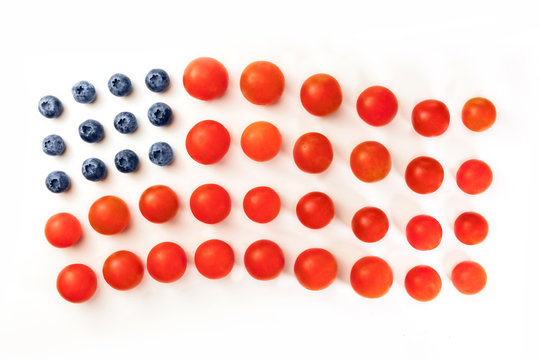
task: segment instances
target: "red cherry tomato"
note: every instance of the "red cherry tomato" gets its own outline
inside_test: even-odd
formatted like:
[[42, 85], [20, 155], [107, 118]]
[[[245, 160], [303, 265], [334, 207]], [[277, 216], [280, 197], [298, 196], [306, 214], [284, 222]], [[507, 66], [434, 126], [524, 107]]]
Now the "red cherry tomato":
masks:
[[329, 74], [314, 74], [306, 80], [302, 85], [300, 95], [302, 104], [309, 113], [316, 116], [326, 116], [336, 111], [342, 103], [342, 95], [341, 88], [337, 80]]
[[156, 185], [148, 188], [142, 194], [139, 201], [139, 208], [143, 216], [148, 220], [154, 223], [163, 223], [168, 221], [176, 215], [179, 207], [179, 202], [177, 194], [169, 187], [162, 185]]
[[406, 290], [411, 297], [419, 301], [424, 301], [422, 302], [430, 301], [437, 297], [441, 289], [442, 284], [441, 279], [437, 271], [430, 267], [425, 265], [419, 265], [409, 270], [405, 278], [405, 286]]
[[207, 165], [215, 163], [222, 159], [228, 151], [230, 144], [230, 135], [226, 128], [218, 122], [213, 120], [205, 120], [194, 125], [188, 133], [186, 139], [186, 149], [191, 158], [202, 164]]
[[71, 214], [63, 212], [64, 213], [57, 213], [49, 218], [45, 226], [45, 236], [49, 243], [54, 246], [59, 248], [63, 248], [71, 246], [75, 244], [80, 240], [82, 233], [81, 225], [77, 218]]
[[244, 256], [244, 263], [247, 271], [252, 277], [258, 280], [270, 280], [276, 278], [282, 270], [284, 266], [284, 256], [280, 247], [275, 243], [269, 240], [258, 240], [250, 245], [247, 249]]
[[247, 216], [253, 221], [259, 223], [267, 223], [273, 220], [280, 213], [281, 202], [278, 194], [270, 187], [261, 186], [252, 189], [246, 193], [243, 202], [243, 209]]
[[324, 227], [330, 223], [334, 216], [334, 206], [333, 202], [329, 196], [321, 192], [310, 192], [302, 197], [297, 203], [296, 212], [298, 218], [303, 225], [312, 229], [319, 229]]
[[412, 123], [416, 132], [421, 135], [427, 137], [434, 137], [443, 134], [448, 128], [450, 120], [450, 115], [447, 107], [443, 102], [436, 100], [426, 100], [417, 104], [414, 108], [412, 114]]
[[224, 241], [214, 239], [203, 242], [197, 249], [195, 253], [194, 260], [196, 267], [201, 274], [207, 278], [212, 279], [219, 279], [228, 275], [234, 266], [234, 253], [231, 247]]
[[320, 173], [326, 170], [330, 165], [333, 159], [333, 150], [330, 141], [322, 134], [315, 132], [310, 132], [299, 137], [294, 146], [293, 153], [294, 160], [299, 169], [308, 173]]
[[393, 282], [393, 274], [391, 269], [387, 262], [378, 257], [372, 256], [367, 256], [358, 260], [352, 267], [350, 277], [351, 284], [354, 290], [360, 295], [369, 298], [379, 298], [386, 294], [390, 289]]
[[471, 295], [480, 292], [485, 286], [487, 282], [487, 275], [483, 267], [478, 263], [471, 261], [464, 261], [455, 266], [452, 272], [451, 278], [453, 283], [457, 290], [466, 295]]
[[475, 212], [464, 212], [455, 220], [454, 227], [454, 232], [459, 241], [467, 245], [474, 245], [483, 241], [488, 236], [489, 226], [487, 220], [481, 215]]
[[392, 164], [390, 154], [384, 145], [374, 141], [366, 141], [356, 146], [351, 153], [350, 160], [350, 166], [355, 176], [362, 181], [370, 183], [379, 181], [385, 178], [391, 170]]
[[90, 224], [95, 231], [104, 235], [113, 235], [121, 232], [128, 226], [130, 219], [130, 212], [125, 202], [121, 199], [115, 196], [104, 196], [95, 201], [90, 208], [88, 216]]
[[253, 123], [246, 127], [241, 136], [241, 145], [242, 149], [247, 156], [253, 160], [258, 161], [268, 161], [277, 155], [281, 147], [282, 137], [277, 127], [268, 122], [263, 121], [259, 121]]
[[472, 195], [479, 194], [487, 190], [491, 184], [493, 179], [493, 175], [490, 167], [483, 161], [472, 159], [474, 160], [469, 160], [463, 163], [459, 168], [456, 175], [457, 186], [464, 192]]
[[200, 221], [207, 224], [215, 224], [220, 222], [226, 218], [229, 214], [231, 209], [231, 200], [227, 191], [222, 187], [216, 184], [206, 184], [198, 187], [192, 194], [190, 200], [190, 208], [194, 216]]
[[174, 282], [182, 277], [186, 269], [187, 260], [184, 250], [178, 244], [170, 242], [162, 242], [152, 248], [147, 257], [147, 269], [152, 278], [160, 282], [167, 283]]
[[479, 132], [486, 130], [492, 126], [496, 119], [496, 109], [493, 103], [487, 99], [480, 97], [470, 99], [466, 102], [462, 110], [462, 120], [465, 126], [472, 131]]
[[73, 303], [80, 303], [89, 300], [95, 293], [97, 286], [97, 279], [93, 270], [88, 266], [81, 264], [72, 264], [65, 267], [58, 275], [56, 285], [59, 294], [66, 300]]
[[406, 229], [406, 236], [408, 241], [412, 247], [418, 250], [425, 251], [434, 249], [440, 244], [442, 237], [442, 228], [439, 222], [433, 217], [426, 215], [417, 215], [408, 222]]
[[121, 250], [113, 253], [105, 260], [103, 267], [103, 275], [107, 283], [113, 288], [117, 290], [130, 290], [139, 284], [143, 278], [144, 270], [143, 264], [139, 257], [130, 251]]
[[333, 255], [325, 249], [317, 248], [312, 248], [304, 251], [297, 257], [294, 266], [294, 272], [297, 279], [302, 286], [309, 290], [317, 291], [327, 288], [335, 279], [337, 275], [337, 263]]
[[389, 222], [385, 213], [381, 210], [375, 207], [364, 207], [356, 212], [352, 220], [352, 229], [356, 237], [362, 241], [372, 243], [381, 240], [387, 232], [389, 228]]
[[201, 100], [212, 100], [221, 97], [226, 91], [228, 84], [228, 74], [226, 68], [220, 62], [215, 59], [207, 57], [200, 57], [190, 62], [186, 68], [183, 75], [183, 83], [186, 90], [191, 96]]
[[367, 123], [373, 126], [382, 126], [391, 122], [394, 118], [398, 109], [398, 101], [394, 94], [387, 88], [380, 86], [373, 86], [364, 90], [358, 97], [356, 105], [357, 111], [360, 117]]
[[426, 194], [434, 192], [441, 186], [444, 178], [444, 171], [440, 163], [431, 157], [422, 156], [414, 159], [407, 166], [405, 174], [405, 180], [410, 189], [419, 194]]
[[240, 86], [242, 93], [247, 100], [256, 105], [268, 105], [277, 102], [281, 96], [284, 89], [285, 80], [283, 74], [277, 65], [267, 61], [257, 61], [248, 65], [242, 72], [240, 82]]

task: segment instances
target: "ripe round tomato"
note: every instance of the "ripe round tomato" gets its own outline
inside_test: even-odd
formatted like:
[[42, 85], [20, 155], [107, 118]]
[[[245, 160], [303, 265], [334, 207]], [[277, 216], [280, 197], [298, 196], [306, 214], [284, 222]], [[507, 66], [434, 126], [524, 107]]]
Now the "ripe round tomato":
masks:
[[434, 192], [441, 186], [444, 178], [444, 172], [443, 168], [439, 162], [431, 157], [422, 156], [414, 159], [407, 166], [405, 174], [405, 180], [410, 189], [419, 194], [426, 194]]
[[356, 105], [357, 111], [360, 117], [367, 123], [373, 126], [382, 126], [391, 122], [394, 118], [398, 109], [398, 101], [394, 94], [387, 88], [380, 86], [373, 86], [364, 90], [358, 97]]
[[163, 223], [168, 221], [176, 215], [179, 207], [179, 202], [177, 194], [169, 187], [162, 185], [157, 185], [147, 188], [141, 195], [139, 202], [139, 208], [143, 216], [152, 223]]
[[242, 93], [247, 100], [256, 105], [268, 105], [277, 102], [281, 96], [284, 89], [285, 80], [283, 74], [277, 65], [267, 61], [257, 61], [248, 65], [242, 72], [240, 82], [240, 86]]
[[321, 192], [310, 192], [302, 197], [297, 203], [296, 212], [298, 218], [303, 225], [312, 229], [319, 229], [324, 227], [330, 223], [334, 216], [334, 206], [333, 202], [329, 196]]
[[59, 248], [63, 248], [71, 246], [75, 244], [80, 240], [82, 233], [81, 225], [77, 218], [71, 214], [63, 212], [62, 213], [58, 213], [50, 217], [46, 223], [44, 232], [47, 240], [52, 245]]
[[194, 216], [200, 221], [207, 224], [215, 224], [220, 222], [226, 218], [229, 214], [231, 209], [231, 200], [227, 191], [222, 187], [216, 184], [204, 184], [195, 189], [192, 194], [190, 200], [190, 208]]
[[425, 265], [419, 265], [409, 270], [405, 278], [405, 286], [406, 290], [411, 297], [419, 301], [424, 301], [422, 302], [430, 301], [437, 297], [441, 289], [442, 284], [441, 279], [437, 271], [430, 267]]
[[242, 149], [247, 156], [253, 160], [261, 162], [262, 161], [268, 161], [277, 155], [281, 147], [282, 137], [277, 127], [268, 122], [263, 121], [259, 121], [251, 124], [246, 127], [241, 136], [241, 145]]
[[95, 293], [97, 286], [97, 279], [93, 270], [88, 266], [81, 264], [71, 264], [62, 269], [57, 278], [56, 286], [59, 293], [65, 300], [74, 303], [80, 303], [89, 300]]
[[144, 270], [143, 264], [139, 257], [130, 251], [121, 250], [113, 253], [105, 260], [103, 267], [103, 275], [107, 283], [113, 288], [117, 290], [130, 290], [139, 284], [143, 278]]
[[379, 257], [371, 256], [367, 256], [358, 260], [353, 266], [351, 270], [350, 279], [351, 285], [356, 292], [360, 295], [369, 298], [379, 298], [386, 294], [390, 289], [393, 282], [393, 274], [391, 269], [387, 262]]
[[480, 292], [485, 286], [487, 282], [487, 275], [483, 267], [478, 263], [471, 261], [463, 261], [454, 267], [451, 276], [452, 281], [457, 290], [466, 295], [471, 295]]
[[487, 220], [481, 215], [475, 212], [464, 212], [455, 220], [454, 227], [454, 232], [459, 241], [467, 245], [474, 245], [483, 241], [488, 236], [489, 226]]
[[442, 228], [439, 222], [433, 217], [426, 215], [417, 215], [408, 222], [406, 229], [406, 236], [408, 241], [413, 248], [423, 251], [431, 250], [437, 247], [440, 243], [442, 239]]
[[325, 289], [334, 281], [337, 276], [337, 263], [333, 255], [325, 249], [317, 248], [312, 248], [304, 251], [297, 257], [294, 266], [294, 272], [297, 279], [302, 286], [309, 290], [315, 291]]
[[104, 196], [95, 201], [90, 207], [88, 216], [90, 224], [95, 231], [104, 235], [113, 235], [121, 232], [128, 226], [130, 219], [130, 212], [125, 202], [121, 199], [115, 196]]
[[278, 194], [270, 187], [261, 186], [249, 190], [246, 194], [243, 201], [243, 209], [247, 216], [253, 221], [259, 223], [267, 223], [273, 220], [280, 213], [281, 202]]
[[183, 83], [186, 90], [191, 96], [201, 100], [212, 100], [221, 97], [227, 89], [228, 83], [228, 74], [226, 68], [220, 62], [215, 59], [207, 57], [200, 57], [190, 62], [186, 68], [183, 75]]
[[457, 186], [464, 192], [472, 195], [479, 194], [487, 190], [491, 184], [493, 179], [493, 175], [490, 167], [485, 162], [474, 159], [473, 160], [469, 160], [463, 163], [459, 168], [456, 175]]
[[308, 173], [320, 173], [326, 170], [330, 165], [333, 159], [333, 150], [330, 142], [327, 137], [322, 134], [315, 132], [310, 132], [299, 137], [294, 146], [293, 153], [294, 160], [299, 169]]
[[389, 228], [389, 222], [385, 213], [381, 210], [375, 207], [364, 207], [356, 212], [352, 220], [352, 229], [356, 237], [362, 241], [372, 243], [381, 240], [387, 232]]
[[204, 120], [193, 126], [188, 133], [186, 139], [186, 149], [191, 158], [202, 164], [207, 165], [215, 163], [222, 159], [228, 151], [230, 144], [230, 135], [226, 128], [218, 122], [213, 120]]
[[434, 137], [443, 134], [448, 128], [450, 120], [450, 114], [447, 107], [443, 102], [436, 100], [424, 100], [415, 106], [412, 113], [412, 123], [416, 132], [421, 135], [427, 137]]
[[391, 170], [392, 163], [390, 154], [384, 145], [374, 141], [366, 141], [356, 146], [351, 153], [350, 160], [350, 166], [355, 176], [362, 181], [370, 183], [379, 181], [385, 178]]
[[231, 247], [224, 241], [214, 239], [203, 242], [197, 249], [195, 253], [194, 260], [196, 267], [201, 274], [207, 278], [212, 279], [219, 279], [228, 275], [234, 266], [234, 253]]
[[284, 262], [285, 262], [283, 253], [281, 249], [276, 243], [269, 240], [258, 240], [250, 245], [247, 249], [244, 256], [244, 263], [247, 271], [252, 277], [258, 280], [270, 280], [276, 278], [281, 272], [284, 266]]
[[333, 77], [327, 74], [320, 73], [313, 75], [303, 82], [300, 94], [302, 104], [309, 113], [316, 116], [326, 116], [336, 111], [342, 103], [342, 95], [341, 88], [337, 80]]
[[160, 282], [167, 283], [173, 282], [181, 278], [186, 270], [187, 260], [184, 250], [178, 244], [171, 242], [162, 242], [152, 248], [147, 257], [147, 269], [152, 278]]
[[466, 102], [462, 110], [462, 120], [465, 126], [472, 131], [479, 132], [486, 130], [492, 126], [496, 119], [496, 109], [493, 103], [487, 99], [480, 97], [470, 99]]

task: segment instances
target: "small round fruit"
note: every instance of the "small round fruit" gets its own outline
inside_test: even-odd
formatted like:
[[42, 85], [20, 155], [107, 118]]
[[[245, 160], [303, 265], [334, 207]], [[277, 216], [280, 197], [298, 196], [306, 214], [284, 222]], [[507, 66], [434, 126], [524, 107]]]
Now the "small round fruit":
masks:
[[166, 104], [162, 102], [158, 102], [151, 105], [147, 112], [148, 119], [152, 125], [160, 127], [170, 125], [173, 119], [173, 113], [171, 108]]
[[45, 137], [42, 142], [42, 149], [45, 154], [53, 156], [57, 156], [62, 155], [65, 151], [66, 147], [63, 138], [56, 134], [52, 134]]
[[219, 279], [228, 275], [234, 266], [234, 253], [231, 247], [225, 242], [217, 239], [213, 239], [204, 242], [198, 247], [195, 253], [194, 260], [197, 269], [204, 277], [211, 279]]
[[81, 225], [77, 218], [71, 214], [63, 212], [62, 213], [58, 213], [50, 217], [46, 223], [44, 233], [45, 231], [45, 236], [49, 243], [54, 246], [60, 248], [65, 248], [74, 245], [80, 240], [82, 233]]
[[97, 158], [89, 158], [84, 161], [81, 167], [81, 171], [84, 177], [88, 180], [96, 182], [104, 179], [107, 175], [108, 171], [106, 166], [104, 162]]
[[71, 181], [69, 177], [65, 172], [61, 171], [54, 171], [49, 173], [45, 180], [45, 184], [48, 190], [54, 193], [61, 193], [67, 191], [70, 187]]
[[386, 234], [389, 228], [389, 222], [385, 213], [381, 210], [375, 207], [364, 207], [356, 212], [351, 222], [352, 230], [356, 237], [362, 241], [370, 243], [376, 242], [382, 239]]
[[378, 298], [384, 296], [391, 288], [393, 281], [393, 274], [391, 269], [387, 262], [379, 257], [371, 256], [367, 256], [358, 260], [353, 266], [351, 270], [350, 279], [351, 285], [356, 292], [363, 297], [372, 298]]
[[231, 200], [227, 191], [222, 187], [216, 184], [206, 184], [200, 186], [196, 189], [193, 192], [190, 199], [190, 208], [193, 214], [198, 220], [207, 224], [215, 224], [222, 221], [229, 215], [231, 208]]
[[123, 290], [121, 291], [129, 290], [137, 286], [142, 280], [144, 272], [144, 267], [140, 257], [129, 251], [122, 250], [112, 253], [105, 261], [103, 267], [103, 275], [106, 282], [113, 288], [117, 290]]
[[92, 84], [87, 81], [78, 81], [72, 88], [72, 94], [76, 102], [86, 104], [94, 102], [97, 96], [96, 89]]
[[46, 118], [56, 118], [60, 116], [63, 111], [63, 105], [59, 99], [50, 95], [48, 95], [43, 97], [39, 100], [38, 107], [39, 112]]
[[282, 271], [285, 262], [283, 253], [280, 247], [276, 243], [269, 240], [258, 240], [250, 245], [247, 249], [244, 255], [244, 263], [247, 271], [252, 277], [258, 280], [270, 280], [276, 278]]
[[183, 75], [183, 84], [185, 89], [191, 96], [200, 100], [212, 100], [221, 97], [226, 91], [228, 84], [228, 74], [224, 65], [215, 59], [207, 57], [202, 57], [195, 59], [188, 64]]
[[362, 181], [370, 183], [379, 181], [385, 178], [391, 170], [392, 163], [390, 154], [384, 145], [374, 141], [366, 141], [356, 146], [351, 153], [350, 160], [350, 166], [355, 176]]
[[248, 218], [257, 223], [267, 223], [273, 220], [279, 214], [281, 206], [281, 202], [278, 194], [270, 187], [261, 186], [249, 190], [246, 194], [243, 201], [243, 208]]
[[105, 134], [104, 127], [98, 120], [89, 119], [82, 122], [79, 126], [78, 130], [80, 138], [84, 141], [90, 143], [95, 143], [99, 142], [104, 138]]
[[131, 80], [127, 76], [123, 74], [118, 73], [113, 75], [112, 75], [108, 82], [108, 87], [110, 91], [113, 95], [121, 97], [128, 95], [132, 90], [132, 85]]
[[302, 104], [309, 113], [316, 116], [326, 116], [331, 114], [338, 109], [342, 102], [342, 93], [341, 88], [337, 80], [333, 77], [327, 74], [314, 74], [306, 80], [304, 82], [301, 88], [300, 96]]
[[442, 228], [439, 222], [433, 217], [426, 215], [417, 215], [409, 221], [406, 227], [406, 236], [408, 241], [413, 248], [423, 251], [431, 250], [437, 247], [440, 243], [442, 239]]
[[447, 107], [443, 102], [436, 100], [424, 100], [415, 106], [412, 113], [412, 123], [416, 132], [421, 135], [427, 137], [434, 137], [443, 134], [448, 128], [450, 120], [450, 114]]
[[407, 166], [405, 174], [405, 179], [409, 188], [415, 192], [421, 194], [426, 194], [435, 192], [442, 184], [444, 177], [444, 172], [443, 168], [439, 162], [431, 157], [422, 156], [414, 159]]
[[228, 151], [230, 144], [230, 135], [226, 128], [219, 122], [212, 120], [205, 120], [198, 123], [191, 128], [186, 137], [186, 149], [191, 158], [202, 164], [207, 165], [215, 163], [222, 159]]
[[464, 212], [456, 218], [454, 225], [454, 232], [459, 241], [467, 245], [474, 245], [483, 241], [488, 236], [489, 226], [487, 220], [481, 215], [475, 212]]
[[172, 147], [168, 143], [164, 142], [157, 142], [152, 144], [149, 150], [149, 157], [150, 161], [156, 165], [161, 166], [168, 166], [173, 162], [174, 158], [174, 153]]
[[398, 109], [398, 101], [394, 94], [387, 88], [380, 86], [373, 86], [364, 90], [358, 97], [356, 105], [357, 111], [360, 117], [368, 124], [374, 126], [383, 126], [391, 122], [394, 118]]
[[310, 132], [299, 137], [294, 146], [293, 153], [294, 160], [299, 169], [308, 173], [320, 173], [325, 171], [330, 165], [333, 159], [333, 151], [332, 146], [327, 137], [322, 134], [315, 132]]
[[294, 266], [294, 272], [297, 279], [302, 286], [309, 290], [315, 291], [327, 288], [335, 279], [337, 275], [337, 263], [333, 255], [325, 249], [317, 248], [312, 248], [304, 251], [297, 257]]
[[468, 194], [474, 195], [482, 193], [488, 189], [492, 182], [493, 178], [493, 174], [490, 167], [484, 161], [474, 159], [473, 160], [469, 160], [463, 163], [459, 168], [456, 175], [456, 181], [459, 188], [464, 192]]
[[241, 136], [241, 145], [242, 149], [247, 156], [253, 160], [261, 162], [263, 161], [267, 161], [275, 157], [280, 151], [282, 139], [281, 134], [276, 126], [268, 122], [263, 121], [259, 121], [251, 124], [246, 127]]
[[71, 264], [62, 269], [58, 275], [56, 285], [59, 294], [66, 300], [73, 303], [81, 303], [90, 299], [94, 294], [97, 287], [97, 278], [93, 270], [88, 266], [81, 264]]
[[462, 120], [465, 126], [469, 129], [476, 132], [485, 131], [493, 125], [496, 119], [496, 109], [493, 103], [488, 99], [480, 97], [470, 99], [466, 102], [462, 110]]
[[168, 88], [170, 83], [170, 79], [168, 73], [161, 69], [153, 69], [148, 72], [145, 79], [145, 83], [147, 87], [150, 91], [159, 93], [164, 92]]
[[478, 263], [471, 261], [463, 261], [454, 267], [451, 276], [452, 281], [457, 290], [466, 295], [472, 295], [481, 291], [485, 286], [487, 282], [487, 275], [483, 267]]
[[143, 192], [139, 200], [139, 209], [144, 217], [151, 222], [156, 223], [163, 223], [172, 219], [177, 213], [179, 206], [179, 202], [177, 194], [169, 187], [162, 185], [156, 185], [148, 188]]
[[324, 227], [330, 223], [334, 216], [334, 206], [333, 202], [329, 196], [321, 192], [310, 192], [302, 197], [297, 203], [296, 212], [298, 218], [303, 225], [312, 229], [319, 229]]
[[171, 242], [162, 242], [152, 248], [147, 257], [147, 269], [152, 278], [160, 282], [167, 283], [173, 282], [181, 278], [186, 270], [187, 260], [184, 250], [178, 244]]
[[115, 196], [105, 196], [96, 200], [90, 207], [88, 217], [90, 224], [95, 231], [104, 235], [113, 235], [121, 232], [128, 226], [130, 219], [130, 212], [125, 202], [121, 199]]
[[139, 165], [139, 159], [137, 155], [133, 150], [125, 149], [120, 151], [115, 155], [114, 162], [117, 170], [123, 173], [129, 173], [133, 172], [137, 170]]
[[419, 265], [409, 270], [405, 278], [405, 287], [408, 294], [413, 298], [419, 301], [424, 301], [422, 302], [430, 301], [437, 297], [441, 289], [442, 284], [441, 279], [437, 271], [430, 267], [425, 265]]
[[248, 65], [242, 72], [240, 82], [240, 86], [242, 93], [247, 100], [256, 105], [268, 105], [277, 102], [283, 93], [285, 81], [282, 73], [278, 66], [268, 61], [257, 61]]

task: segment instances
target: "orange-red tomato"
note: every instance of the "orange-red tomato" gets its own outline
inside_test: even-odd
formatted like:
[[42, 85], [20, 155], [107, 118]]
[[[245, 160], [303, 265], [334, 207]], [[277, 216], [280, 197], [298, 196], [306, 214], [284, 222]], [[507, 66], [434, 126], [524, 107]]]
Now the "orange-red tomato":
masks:
[[63, 212], [62, 213], [58, 213], [50, 217], [46, 223], [44, 232], [47, 240], [52, 245], [59, 248], [63, 248], [71, 246], [75, 244], [80, 240], [82, 233], [81, 225], [77, 218], [71, 214]]
[[459, 241], [467, 245], [474, 245], [483, 241], [488, 236], [489, 226], [487, 220], [481, 215], [475, 212], [464, 212], [456, 218], [454, 225], [454, 232]]
[[317, 248], [312, 248], [304, 251], [297, 257], [294, 266], [294, 272], [297, 279], [302, 286], [309, 290], [317, 291], [327, 288], [335, 279], [337, 275], [337, 263], [333, 255], [325, 249]]
[[398, 101], [394, 94], [387, 88], [380, 86], [373, 86], [364, 90], [358, 97], [356, 105], [357, 111], [360, 117], [367, 123], [373, 126], [382, 126], [387, 124], [393, 120], [398, 110]]
[[496, 119], [496, 109], [493, 103], [485, 98], [477, 97], [471, 99], [466, 102], [462, 110], [462, 121], [467, 128], [473, 131], [480, 132], [486, 130], [492, 126]]
[[280, 150], [282, 139], [281, 134], [276, 126], [268, 122], [263, 121], [259, 121], [251, 124], [246, 127], [241, 136], [241, 145], [242, 149], [247, 156], [253, 160], [258, 161], [268, 161], [277, 155]]
[[195, 253], [194, 260], [196, 267], [201, 274], [207, 278], [212, 279], [219, 279], [228, 275], [234, 266], [234, 253], [231, 247], [225, 242], [217, 239], [213, 239], [204, 242], [198, 247]]
[[143, 277], [144, 271], [144, 267], [142, 262], [139, 257], [132, 252], [123, 250], [112, 253], [105, 261], [103, 267], [103, 275], [106, 282], [114, 289], [123, 291], [132, 289], [140, 283]]
[[152, 278], [160, 282], [167, 283], [173, 282], [181, 278], [186, 270], [187, 260], [184, 250], [178, 244], [171, 242], [162, 242], [152, 248], [147, 257], [147, 269]]
[[229, 215], [231, 208], [231, 200], [227, 191], [222, 187], [216, 184], [206, 184], [198, 187], [192, 194], [190, 200], [190, 208], [194, 216], [200, 221], [209, 224], [215, 224], [225, 219]]
[[421, 135], [427, 137], [434, 137], [443, 134], [448, 128], [450, 120], [450, 114], [447, 107], [443, 102], [436, 100], [424, 100], [415, 106], [412, 113], [412, 123], [416, 132]]
[[259, 240], [251, 244], [247, 249], [244, 256], [244, 263], [247, 271], [252, 277], [258, 280], [270, 280], [276, 278], [281, 272], [284, 266], [284, 256], [282, 250], [276, 243], [269, 240], [263, 240]]
[[370, 183], [379, 181], [385, 178], [391, 170], [392, 163], [390, 154], [384, 145], [374, 141], [366, 141], [356, 146], [351, 153], [350, 160], [350, 166], [355, 176], [362, 181]]
[[66, 300], [73, 303], [80, 303], [89, 300], [95, 293], [97, 286], [97, 279], [93, 270], [88, 266], [81, 264], [72, 264], [65, 267], [58, 275], [56, 285], [59, 294]]
[[309, 113], [316, 116], [326, 116], [336, 111], [342, 103], [342, 93], [341, 88], [337, 80], [333, 77], [327, 74], [320, 73], [311, 76], [302, 84], [300, 95], [302, 104]]
[[193, 126], [188, 133], [186, 139], [186, 149], [191, 158], [202, 164], [207, 165], [215, 163], [222, 159], [228, 151], [230, 144], [230, 135], [226, 128], [218, 122], [213, 120], [204, 120]]
[[334, 204], [329, 196], [321, 192], [310, 192], [302, 197], [297, 203], [296, 212], [298, 218], [303, 225], [312, 229], [319, 229], [324, 227], [330, 223], [334, 216]]
[[454, 267], [451, 276], [452, 281], [457, 290], [466, 295], [471, 295], [480, 292], [485, 286], [487, 282], [487, 275], [483, 267], [479, 264], [473, 261], [463, 261]]
[[393, 274], [391, 269], [387, 262], [379, 257], [371, 256], [367, 256], [358, 260], [353, 266], [351, 270], [350, 279], [351, 285], [356, 292], [360, 295], [369, 298], [378, 298], [384, 296], [389, 290], [393, 282]]
[[143, 192], [139, 200], [139, 208], [143, 216], [148, 220], [154, 223], [163, 223], [168, 221], [176, 215], [179, 207], [179, 202], [177, 194], [169, 187], [162, 185], [156, 185], [148, 188]]
[[242, 93], [247, 100], [256, 105], [268, 105], [277, 102], [281, 96], [284, 89], [285, 80], [283, 74], [277, 65], [267, 61], [257, 61], [248, 65], [242, 72], [240, 82], [240, 86]]
[[459, 188], [464, 192], [472, 195], [479, 194], [487, 190], [491, 184], [493, 179], [493, 175], [490, 167], [484, 161], [474, 159], [473, 160], [469, 160], [463, 163], [459, 168], [456, 175], [456, 181]]
[[195, 59], [188, 64], [183, 75], [183, 83], [186, 90], [191, 96], [201, 100], [212, 100], [221, 97], [227, 89], [228, 83], [228, 74], [224, 65], [215, 59], [207, 57], [202, 57]]
[[130, 219], [130, 212], [125, 202], [121, 199], [115, 196], [104, 196], [95, 201], [90, 208], [88, 216], [90, 224], [94, 230], [103, 235], [113, 235], [121, 232], [128, 226]]
[[425, 251], [434, 249], [440, 244], [442, 237], [442, 228], [439, 222], [433, 217], [426, 215], [417, 215], [409, 221], [406, 227], [406, 236], [408, 241], [412, 247], [418, 250]]
[[243, 208], [246, 215], [253, 221], [259, 223], [267, 223], [273, 220], [280, 213], [281, 202], [279, 196], [272, 188], [263, 186], [250, 189], [246, 194], [243, 201]]
[[320, 173], [326, 170], [330, 165], [333, 159], [333, 151], [332, 146], [327, 137], [322, 134], [315, 132], [310, 132], [299, 137], [294, 146], [293, 153], [294, 160], [299, 169], [308, 173]]
[[444, 172], [443, 168], [439, 162], [431, 157], [423, 156], [413, 159], [407, 166], [405, 174], [405, 180], [410, 189], [419, 194], [426, 194], [434, 192], [441, 186], [444, 178]]
[[405, 278], [405, 286], [406, 290], [411, 297], [419, 301], [424, 301], [422, 302], [430, 301], [437, 297], [441, 289], [442, 284], [441, 279], [437, 271], [430, 267], [425, 265], [419, 265], [409, 270]]
[[381, 210], [375, 207], [364, 207], [356, 212], [352, 219], [352, 229], [356, 237], [362, 241], [372, 243], [381, 240], [387, 232], [389, 228], [389, 222], [385, 213]]

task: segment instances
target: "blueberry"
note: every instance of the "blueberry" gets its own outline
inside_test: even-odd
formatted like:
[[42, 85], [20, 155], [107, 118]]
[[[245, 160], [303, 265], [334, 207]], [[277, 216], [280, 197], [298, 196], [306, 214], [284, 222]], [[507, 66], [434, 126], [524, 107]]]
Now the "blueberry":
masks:
[[38, 109], [40, 113], [44, 116], [48, 118], [57, 118], [61, 114], [63, 110], [63, 106], [59, 99], [53, 96], [48, 95], [43, 97], [39, 100]]
[[165, 126], [170, 124], [172, 120], [172, 110], [168, 105], [164, 103], [158, 102], [151, 105], [148, 111], [148, 117], [151, 123], [156, 126]]
[[74, 98], [77, 102], [86, 104], [91, 103], [96, 99], [96, 90], [94, 86], [90, 83], [86, 81], [81, 81], [77, 83], [72, 87], [72, 94]]
[[153, 144], [150, 148], [149, 153], [149, 158], [151, 162], [157, 165], [162, 166], [166, 166], [173, 162], [173, 151], [170, 145], [164, 142], [158, 142]]
[[108, 87], [111, 93], [116, 96], [125, 96], [130, 93], [132, 89], [132, 85], [131, 80], [127, 76], [123, 74], [118, 73], [111, 76], [108, 82]]
[[61, 193], [67, 191], [70, 186], [70, 178], [65, 172], [61, 171], [52, 171], [46, 178], [45, 182], [46, 186], [51, 192], [56, 193]]
[[170, 81], [168, 74], [164, 70], [160, 69], [153, 69], [149, 71], [146, 77], [145, 82], [148, 89], [154, 92], [163, 92], [169, 87]]
[[117, 114], [114, 120], [114, 126], [120, 133], [125, 134], [133, 133], [137, 129], [138, 125], [135, 115], [129, 112], [122, 112]]
[[80, 124], [79, 129], [79, 134], [82, 140], [86, 141], [84, 142], [94, 143], [98, 142], [102, 140], [104, 136], [104, 129], [101, 123], [95, 120], [89, 120], [85, 121]]
[[131, 150], [127, 149], [121, 151], [116, 154], [114, 161], [115, 161], [115, 165], [118, 170], [123, 173], [130, 173], [135, 171], [138, 167], [139, 163], [139, 159], [136, 153]]
[[107, 170], [106, 166], [103, 161], [97, 158], [89, 158], [83, 162], [82, 167], [82, 173], [85, 178], [92, 181], [99, 181], [105, 178], [107, 174]]
[[54, 135], [49, 135], [43, 139], [42, 146], [42, 148], [45, 154], [54, 156], [63, 154], [65, 150], [65, 145], [64, 141], [61, 136], [56, 135], [52, 134]]

